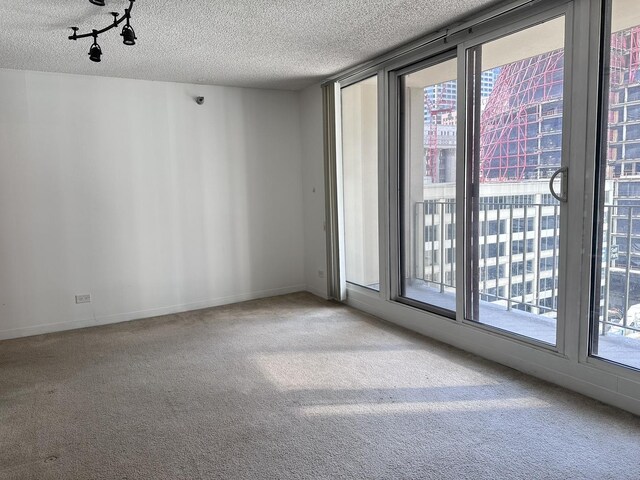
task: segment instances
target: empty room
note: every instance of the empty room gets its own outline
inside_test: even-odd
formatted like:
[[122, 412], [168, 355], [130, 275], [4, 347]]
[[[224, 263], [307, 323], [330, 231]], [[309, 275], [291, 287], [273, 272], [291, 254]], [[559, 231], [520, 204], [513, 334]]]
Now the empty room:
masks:
[[188, 0], [0, 0], [0, 480], [97, 479], [640, 479], [640, 4], [635, 0]]

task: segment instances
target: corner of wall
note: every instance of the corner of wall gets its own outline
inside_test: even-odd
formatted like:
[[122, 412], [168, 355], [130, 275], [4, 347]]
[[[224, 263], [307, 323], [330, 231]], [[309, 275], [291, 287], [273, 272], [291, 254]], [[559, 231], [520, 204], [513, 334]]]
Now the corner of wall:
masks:
[[310, 292], [322, 297], [327, 298], [326, 271], [325, 200], [324, 175], [324, 158], [322, 114], [322, 93], [320, 84], [316, 84], [300, 91], [300, 108], [302, 151], [302, 176], [304, 220], [305, 278], [307, 288]]

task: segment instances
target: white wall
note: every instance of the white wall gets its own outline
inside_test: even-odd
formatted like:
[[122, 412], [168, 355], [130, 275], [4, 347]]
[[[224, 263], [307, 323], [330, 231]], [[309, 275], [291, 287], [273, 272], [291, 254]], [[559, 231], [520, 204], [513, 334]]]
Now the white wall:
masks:
[[[300, 130], [300, 95], [296, 93], [4, 70], [0, 70], [0, 339], [142, 317], [305, 289], [302, 177]], [[306, 135], [322, 126], [320, 121], [306, 114], [302, 120]], [[74, 294], [92, 294], [92, 304], [74, 305]], [[197, 94], [207, 97], [204, 106], [198, 106], [192, 98]], [[314, 195], [324, 199], [319, 183]]]
[[[323, 114], [322, 101], [322, 91], [320, 85], [314, 85], [300, 92], [301, 133], [302, 145], [302, 168], [304, 207], [305, 278], [307, 289], [315, 294], [326, 298], [327, 294], [326, 265], [325, 201], [324, 178]], [[323, 276], [319, 276], [319, 271], [323, 271]]]

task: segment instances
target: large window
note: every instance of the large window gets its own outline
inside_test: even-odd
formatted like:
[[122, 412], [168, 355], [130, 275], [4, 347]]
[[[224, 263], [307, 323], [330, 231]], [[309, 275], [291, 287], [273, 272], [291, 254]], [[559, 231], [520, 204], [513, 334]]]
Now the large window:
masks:
[[344, 218], [346, 281], [376, 290], [379, 290], [378, 186], [377, 77], [373, 77], [341, 89], [342, 132], [342, 150]]
[[640, 143], [638, 139], [640, 96], [640, 4], [630, 0], [612, 0], [611, 31], [607, 39], [609, 55], [607, 103], [606, 118], [602, 130], [604, 143], [600, 160], [599, 205], [599, 221], [596, 226], [599, 239], [595, 277], [597, 285], [595, 292], [591, 333], [591, 354], [613, 362], [640, 368], [640, 170], [636, 168], [636, 161], [640, 156]]

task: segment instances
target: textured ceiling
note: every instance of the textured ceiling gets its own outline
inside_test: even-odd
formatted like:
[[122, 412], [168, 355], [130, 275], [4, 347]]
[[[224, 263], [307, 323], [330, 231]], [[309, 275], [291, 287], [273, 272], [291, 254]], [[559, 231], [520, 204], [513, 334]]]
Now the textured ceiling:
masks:
[[112, 20], [109, 11], [123, 12], [128, 0], [106, 0], [107, 6], [97, 7], [84, 0], [0, 0], [0, 68], [23, 69], [181, 82], [298, 90], [412, 39], [451, 23], [496, 2], [489, 0], [137, 0], [134, 6], [132, 23], [139, 39], [135, 47], [124, 47], [116, 29], [99, 38], [104, 55], [101, 64], [90, 62], [87, 55], [91, 38], [72, 42], [67, 39], [69, 26], [80, 26], [81, 33], [106, 26]]

